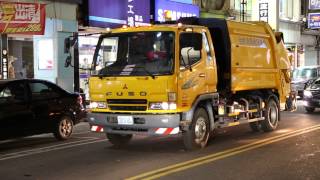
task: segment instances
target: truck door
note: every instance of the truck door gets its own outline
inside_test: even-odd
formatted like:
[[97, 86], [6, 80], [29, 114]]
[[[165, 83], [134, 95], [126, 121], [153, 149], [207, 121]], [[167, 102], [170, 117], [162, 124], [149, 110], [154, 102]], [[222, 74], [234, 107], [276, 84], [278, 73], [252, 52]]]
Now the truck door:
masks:
[[203, 35], [201, 29], [192, 29], [192, 31], [184, 32], [180, 32], [179, 43], [179, 48], [180, 68], [178, 84], [179, 84], [179, 91], [180, 91], [178, 99], [182, 105], [182, 108], [189, 108], [195, 100], [199, 95], [208, 93], [209, 92], [207, 80], [207, 55], [205, 49], [203, 45]]
[[205, 72], [206, 76], [205, 78], [206, 80], [206, 88], [211, 92], [216, 92], [217, 90], [216, 86], [217, 84], [217, 76], [216, 61], [213, 47], [211, 42], [212, 42], [210, 35], [207, 30], [203, 29], [202, 31], [203, 41], [203, 52], [204, 50], [203, 56], [206, 62], [206, 70], [205, 68], [206, 74]]

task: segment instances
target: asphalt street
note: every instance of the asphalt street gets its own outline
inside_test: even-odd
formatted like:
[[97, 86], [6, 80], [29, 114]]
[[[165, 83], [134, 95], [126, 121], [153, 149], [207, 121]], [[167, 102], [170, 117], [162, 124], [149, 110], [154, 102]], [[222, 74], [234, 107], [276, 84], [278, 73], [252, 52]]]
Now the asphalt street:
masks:
[[90, 133], [88, 123], [82, 123], [77, 126], [72, 138], [67, 141], [56, 141], [52, 135], [48, 134], [4, 141], [0, 141], [0, 180], [31, 179], [47, 179], [51, 180], [62, 179], [102, 179], [188, 179], [251, 179], [268, 180], [287, 179], [316, 180], [320, 179], [320, 111], [310, 114], [305, 113], [301, 106], [296, 112], [282, 112], [280, 126], [276, 131], [269, 133], [260, 132], [254, 134], [247, 125], [218, 130], [205, 149], [190, 152], [184, 150], [181, 136], [159, 137], [150, 137], [136, 136], [127, 148], [116, 149], [109, 143], [104, 134]]

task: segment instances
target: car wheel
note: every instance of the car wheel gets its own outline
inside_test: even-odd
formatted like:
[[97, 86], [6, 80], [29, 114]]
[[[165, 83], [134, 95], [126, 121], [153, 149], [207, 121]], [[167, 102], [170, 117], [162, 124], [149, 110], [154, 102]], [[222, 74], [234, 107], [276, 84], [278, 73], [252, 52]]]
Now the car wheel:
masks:
[[305, 107], [305, 109], [307, 112], [308, 113], [312, 113], [316, 110], [315, 109], [314, 107]]
[[132, 134], [124, 134], [126, 135], [121, 134], [117, 134], [107, 133], [106, 135], [110, 142], [112, 144], [116, 147], [121, 147], [125, 146], [129, 143], [133, 136]]
[[261, 127], [263, 131], [268, 132], [275, 130], [277, 128], [279, 120], [279, 110], [278, 105], [274, 99], [270, 98], [266, 106], [264, 114], [265, 120], [261, 121]]
[[71, 135], [72, 134], [74, 125], [72, 120], [71, 118], [67, 116], [63, 116], [56, 124], [54, 131], [54, 133], [53, 133], [56, 139], [60, 140], [64, 140], [68, 139]]
[[183, 135], [184, 144], [186, 149], [189, 150], [193, 150], [203, 148], [206, 146], [209, 138], [209, 130], [210, 132], [209, 120], [208, 115], [205, 109], [201, 108], [199, 108], [195, 111], [194, 115], [190, 129], [184, 132]]

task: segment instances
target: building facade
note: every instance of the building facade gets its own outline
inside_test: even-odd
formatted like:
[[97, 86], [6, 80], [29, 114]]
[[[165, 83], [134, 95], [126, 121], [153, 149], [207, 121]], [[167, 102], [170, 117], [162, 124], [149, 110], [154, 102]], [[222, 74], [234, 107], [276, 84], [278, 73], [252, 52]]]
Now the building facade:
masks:
[[[72, 36], [74, 32], [78, 32], [77, 9], [79, 1], [74, 0], [64, 1], [45, 1], [41, 0], [37, 1], [29, 0], [19, 0], [19, 3], [23, 3], [40, 4], [45, 6], [45, 29], [42, 35], [31, 35], [27, 33], [19, 33], [19, 34], [12, 32], [1, 34], [1, 51], [7, 51], [8, 67], [8, 76], [2, 76], [1, 79], [10, 79], [33, 78], [45, 79], [55, 83], [67, 90], [73, 91], [74, 81], [74, 77], [73, 70], [64, 68], [64, 61], [67, 55], [64, 51], [64, 41], [65, 37]], [[16, 2], [18, 1], [9, 0], [8, 2]], [[17, 5], [16, 8], [21, 5]], [[31, 6], [27, 4], [26, 6]]]

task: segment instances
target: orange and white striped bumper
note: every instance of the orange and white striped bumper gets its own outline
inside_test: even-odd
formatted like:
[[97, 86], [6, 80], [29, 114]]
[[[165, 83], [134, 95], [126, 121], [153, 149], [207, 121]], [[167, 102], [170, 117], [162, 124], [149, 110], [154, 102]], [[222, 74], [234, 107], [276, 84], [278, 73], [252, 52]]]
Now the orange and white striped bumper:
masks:
[[155, 134], [160, 135], [169, 135], [178, 134], [180, 130], [179, 127], [175, 127], [177, 128], [156, 128], [155, 133]]
[[96, 126], [95, 125], [91, 126], [91, 131], [94, 132], [104, 132], [104, 128], [100, 126]]

